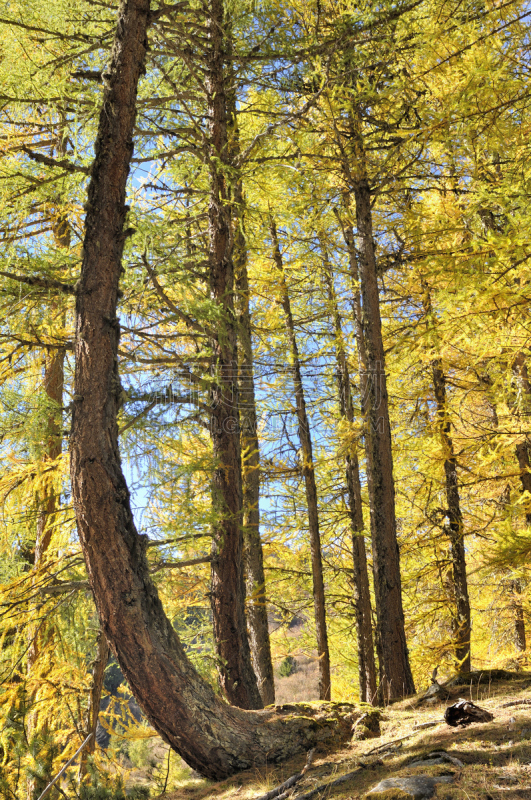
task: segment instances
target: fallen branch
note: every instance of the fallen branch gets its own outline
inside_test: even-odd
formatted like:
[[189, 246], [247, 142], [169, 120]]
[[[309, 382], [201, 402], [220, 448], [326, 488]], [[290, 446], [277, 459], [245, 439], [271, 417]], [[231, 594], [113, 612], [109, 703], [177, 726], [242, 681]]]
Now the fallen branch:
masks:
[[310, 767], [315, 753], [315, 748], [308, 752], [306, 764], [301, 772], [294, 775], [288, 779], [282, 784], [256, 799], [257, 800], [273, 800], [273, 798], [277, 798], [277, 800], [284, 800], [289, 790], [297, 783], [301, 780]]
[[310, 800], [320, 793], [325, 792], [350, 780], [364, 769], [364, 767], [359, 767], [359, 768], [349, 773], [347, 773], [332, 781], [318, 786], [308, 792], [294, 797], [293, 800]]
[[434, 721], [426, 722], [413, 725], [413, 729], [415, 732], [421, 730], [429, 728], [434, 727], [444, 722], [444, 718]]
[[400, 738], [376, 747], [364, 754], [365, 757], [372, 754], [382, 751], [395, 745], [415, 735], [416, 735], [417, 731], [414, 731]]
[[520, 700], [514, 701], [501, 705], [500, 708], [506, 708], [516, 706], [531, 705], [531, 699], [524, 699]]

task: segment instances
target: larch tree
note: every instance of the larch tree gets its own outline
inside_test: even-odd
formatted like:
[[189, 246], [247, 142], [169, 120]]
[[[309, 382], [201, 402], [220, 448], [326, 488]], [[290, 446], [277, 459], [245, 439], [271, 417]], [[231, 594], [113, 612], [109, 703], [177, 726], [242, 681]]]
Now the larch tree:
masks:
[[171, 624], [165, 615], [147, 566], [145, 539], [137, 534], [131, 511], [129, 493], [119, 460], [117, 414], [122, 395], [117, 358], [120, 325], [115, 317], [124, 238], [122, 233], [126, 215], [125, 190], [130, 165], [138, 83], [144, 67], [150, 10], [148, 0], [132, 0], [121, 5], [95, 146], [95, 157], [89, 186], [82, 269], [76, 304], [76, 365], [71, 444], [71, 476], [79, 534], [102, 627], [141, 706], [154, 727], [187, 762], [206, 776], [219, 779], [251, 764], [277, 760], [305, 748], [324, 731], [329, 736], [331, 727], [341, 737], [341, 714], [331, 713], [320, 724], [272, 711], [253, 713], [223, 704], [210, 687], [193, 669]]

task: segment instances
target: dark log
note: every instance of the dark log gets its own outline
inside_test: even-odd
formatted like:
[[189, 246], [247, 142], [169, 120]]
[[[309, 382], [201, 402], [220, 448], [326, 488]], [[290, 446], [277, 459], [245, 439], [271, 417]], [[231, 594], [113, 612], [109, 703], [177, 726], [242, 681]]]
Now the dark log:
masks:
[[453, 727], [463, 727], [473, 723], [491, 722], [494, 718], [493, 714], [486, 710], [481, 708], [470, 701], [460, 698], [456, 703], [446, 709], [444, 717], [447, 724]]

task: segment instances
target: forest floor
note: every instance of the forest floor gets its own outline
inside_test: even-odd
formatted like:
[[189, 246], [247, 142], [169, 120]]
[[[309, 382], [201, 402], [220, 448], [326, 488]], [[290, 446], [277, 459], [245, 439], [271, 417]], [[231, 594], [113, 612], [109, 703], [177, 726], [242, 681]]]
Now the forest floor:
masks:
[[[289, 800], [297, 800], [318, 787], [323, 787], [313, 795], [318, 800], [352, 800], [364, 797], [366, 793], [383, 779], [423, 774], [450, 777], [454, 782], [436, 785], [435, 800], [531, 800], [531, 673], [514, 673], [499, 680], [484, 672], [481, 679], [449, 688], [450, 696], [445, 703], [416, 707], [418, 696], [393, 704], [382, 711], [381, 736], [363, 741], [355, 741], [334, 752], [317, 752], [311, 767], [293, 790]], [[172, 790], [158, 796], [160, 800], [255, 800], [302, 769], [306, 757], [302, 755], [283, 764], [248, 770], [222, 782], [215, 783], [196, 777], [183, 765]], [[494, 714], [493, 722], [473, 724], [465, 728], [452, 728], [443, 721], [444, 708], [463, 696]], [[413, 761], [425, 758], [433, 751], [443, 751], [463, 764], [445, 763], [443, 767], [408, 767]], [[346, 773], [354, 773], [348, 780], [335, 786], [328, 785]], [[436, 723], [431, 727], [413, 730], [422, 723]], [[392, 793], [384, 795], [390, 800], [401, 795]]]

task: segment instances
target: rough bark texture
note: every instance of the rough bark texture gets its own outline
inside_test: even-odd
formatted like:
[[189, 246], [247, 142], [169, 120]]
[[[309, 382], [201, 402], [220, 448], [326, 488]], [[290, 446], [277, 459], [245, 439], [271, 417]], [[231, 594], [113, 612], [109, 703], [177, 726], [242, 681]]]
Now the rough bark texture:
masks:
[[[364, 535], [364, 526], [359, 465], [356, 447], [354, 444], [346, 456], [346, 479], [352, 535], [353, 571], [354, 600], [358, 649], [358, 665], [360, 696], [360, 701], [372, 703], [375, 699], [377, 690], [372, 627], [372, 617], [370, 591]], [[325, 275], [334, 323], [338, 391], [341, 417], [350, 423], [354, 423], [354, 411], [351, 391], [349, 369], [344, 344], [341, 319], [334, 289], [333, 276], [327, 264], [325, 267]]]
[[372, 225], [371, 194], [365, 164], [365, 158], [361, 136], [353, 123], [353, 132], [356, 142], [356, 158], [355, 171], [351, 169], [348, 174], [350, 187], [355, 199], [358, 242], [358, 264], [361, 293], [361, 322], [367, 370], [364, 394], [366, 421], [366, 445], [370, 478], [368, 482], [371, 510], [371, 531], [373, 543], [373, 563], [380, 669], [380, 701], [389, 700], [413, 693], [415, 689], [411, 671], [405, 633], [398, 544], [397, 539], [392, 451], [384, 352], [380, 312], [375, 250]]
[[274, 676], [271, 655], [263, 555], [260, 533], [260, 460], [254, 379], [254, 373], [247, 265], [247, 251], [243, 227], [243, 200], [240, 183], [234, 189], [235, 214], [234, 257], [239, 318], [238, 334], [240, 353], [240, 370], [239, 377], [242, 462], [243, 501], [244, 568], [247, 594], [246, 605], [248, 632], [253, 666], [264, 706], [275, 702]]
[[221, 688], [229, 702], [242, 708], [261, 708], [263, 704], [252, 665], [245, 616], [245, 589], [243, 567], [243, 508], [238, 390], [237, 322], [234, 305], [233, 239], [229, 198], [227, 188], [230, 157], [227, 132], [228, 116], [225, 78], [224, 27], [223, 0], [211, 0], [209, 14], [209, 42], [207, 83], [210, 150], [209, 255], [209, 281], [211, 297], [220, 310], [218, 333], [211, 342], [213, 353], [213, 378], [211, 390], [211, 434], [215, 464], [212, 482], [212, 495], [216, 521], [213, 528], [213, 543], [211, 577], [211, 602]]
[[324, 583], [318, 513], [318, 503], [310, 428], [308, 419], [297, 343], [288, 289], [285, 279], [282, 259], [275, 222], [271, 220], [270, 230], [272, 239], [274, 261], [279, 272], [283, 306], [291, 353], [291, 368], [294, 384], [299, 438], [301, 446], [301, 463], [307, 501], [313, 587], [314, 609], [319, 666], [319, 690], [321, 699], [330, 699], [330, 659], [327, 634]]
[[128, 489], [121, 469], [116, 418], [121, 396], [117, 359], [119, 332], [116, 309], [123, 243], [123, 227], [125, 216], [125, 190], [131, 155], [137, 84], [144, 65], [149, 0], [130, 0], [121, 5], [96, 142], [96, 156], [91, 175], [82, 268], [76, 306], [75, 378], [71, 446], [71, 480], [79, 534], [101, 625], [133, 693], [153, 727], [195, 770], [212, 779], [220, 779], [251, 766], [278, 761], [310, 748], [319, 741], [340, 742], [348, 738], [355, 713], [352, 707], [326, 706], [319, 708], [294, 706], [279, 710], [247, 711], [226, 705], [194, 670], [163, 608], [150, 575], [145, 554], [146, 540], [137, 533], [132, 516]]

